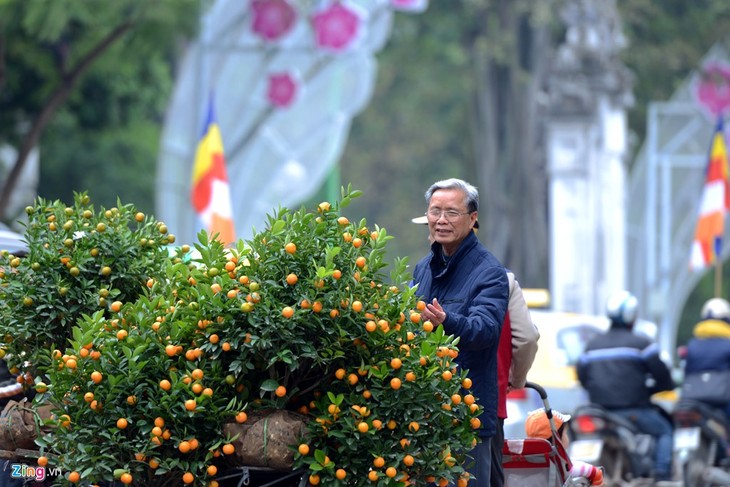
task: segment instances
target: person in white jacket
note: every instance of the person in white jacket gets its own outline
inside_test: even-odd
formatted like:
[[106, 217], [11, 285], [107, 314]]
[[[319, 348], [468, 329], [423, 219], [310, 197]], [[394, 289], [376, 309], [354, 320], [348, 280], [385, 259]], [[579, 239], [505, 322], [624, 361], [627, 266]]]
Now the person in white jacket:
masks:
[[508, 311], [510, 319], [510, 325], [511, 361], [509, 366], [508, 391], [524, 388], [528, 373], [534, 361], [538, 347], [539, 333], [531, 318], [529, 308], [524, 297], [520, 284], [512, 272], [508, 270], [507, 274], [509, 282], [509, 298]]
[[498, 406], [497, 411], [498, 425], [497, 432], [492, 438], [492, 456], [491, 487], [502, 487], [504, 483], [504, 472], [502, 466], [502, 447], [504, 440], [504, 423], [507, 416], [507, 395], [510, 391], [523, 388], [527, 379], [527, 374], [533, 363], [538, 348], [539, 332], [531, 318], [528, 306], [519, 283], [511, 271], [507, 271], [509, 286], [509, 295], [508, 310], [504, 320], [499, 342], [497, 362], [498, 372]]

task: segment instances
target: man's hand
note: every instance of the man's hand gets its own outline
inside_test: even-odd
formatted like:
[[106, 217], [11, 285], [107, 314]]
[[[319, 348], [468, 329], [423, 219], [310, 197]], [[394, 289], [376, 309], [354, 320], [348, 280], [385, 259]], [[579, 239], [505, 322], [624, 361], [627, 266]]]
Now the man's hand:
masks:
[[438, 302], [438, 301], [435, 297], [432, 302], [433, 303], [428, 303], [422, 313], [422, 318], [425, 318], [425, 320], [429, 321], [435, 326], [441, 325], [445, 321], [446, 317], [446, 313]]

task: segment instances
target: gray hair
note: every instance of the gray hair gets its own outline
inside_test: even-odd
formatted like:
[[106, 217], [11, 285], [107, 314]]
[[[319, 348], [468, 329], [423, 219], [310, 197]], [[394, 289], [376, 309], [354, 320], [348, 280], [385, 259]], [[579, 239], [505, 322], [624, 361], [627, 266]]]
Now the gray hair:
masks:
[[455, 178], [451, 178], [435, 182], [429, 187], [425, 194], [425, 198], [428, 204], [429, 203], [434, 192], [438, 190], [449, 189], [459, 189], [465, 194], [466, 198], [467, 211], [471, 212], [478, 211], [479, 203], [479, 196], [477, 188], [463, 180]]

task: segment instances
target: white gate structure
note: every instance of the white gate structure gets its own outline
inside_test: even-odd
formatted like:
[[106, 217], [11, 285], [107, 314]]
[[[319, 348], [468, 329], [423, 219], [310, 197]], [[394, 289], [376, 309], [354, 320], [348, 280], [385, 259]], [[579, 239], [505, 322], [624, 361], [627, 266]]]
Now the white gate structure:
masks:
[[[715, 123], [703, 110], [692, 94], [692, 87], [699, 76], [698, 72], [691, 74], [669, 101], [651, 103], [648, 109], [647, 126], [647, 138], [636, 159], [629, 177], [627, 223], [627, 275], [628, 289], [636, 294], [642, 304], [642, 317], [658, 323], [658, 338], [661, 348], [666, 351], [674, 351], [680, 317], [688, 297], [705, 273], [689, 271], [689, 258], [703, 186], [710, 145]], [[727, 62], [728, 54], [726, 48], [719, 44], [712, 48], [703, 61], [703, 65], [713, 61]], [[726, 225], [722, 259], [730, 255], [729, 233]]]

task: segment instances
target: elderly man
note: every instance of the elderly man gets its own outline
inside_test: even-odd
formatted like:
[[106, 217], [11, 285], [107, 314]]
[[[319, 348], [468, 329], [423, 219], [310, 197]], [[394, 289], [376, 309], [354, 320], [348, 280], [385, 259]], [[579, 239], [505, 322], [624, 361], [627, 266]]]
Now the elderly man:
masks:
[[457, 365], [468, 370], [473, 383], [472, 391], [484, 409], [479, 435], [482, 440], [471, 452], [474, 463], [469, 469], [476, 479], [470, 486], [485, 487], [490, 486], [491, 452], [491, 438], [497, 429], [497, 351], [502, 325], [508, 305], [509, 285], [505, 268], [478, 240], [472, 229], [477, 219], [478, 203], [478, 191], [470, 184], [457, 178], [435, 182], [426, 192], [428, 226], [432, 242], [430, 254], [417, 264], [414, 271], [414, 281], [418, 286], [418, 293], [427, 305], [421, 316], [437, 326], [443, 325], [445, 332], [460, 337]]
[[[490, 477], [491, 487], [502, 487], [504, 483], [504, 472], [502, 464], [502, 448], [504, 440], [504, 423], [507, 416], [507, 396], [509, 391], [524, 388], [527, 378], [527, 374], [534, 361], [538, 347], [539, 331], [532, 321], [529, 309], [519, 283], [513, 273], [508, 270], [509, 294], [508, 308], [503, 322], [497, 354], [498, 389], [497, 425], [495, 434], [491, 438], [491, 472]], [[413, 218], [412, 222], [421, 225], [428, 225], [428, 217], [424, 216]], [[480, 223], [476, 219], [473, 226], [473, 230], [476, 234]], [[430, 234], [428, 242], [433, 243]]]

